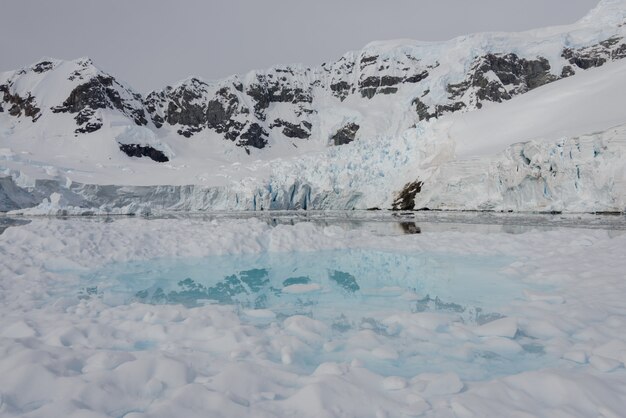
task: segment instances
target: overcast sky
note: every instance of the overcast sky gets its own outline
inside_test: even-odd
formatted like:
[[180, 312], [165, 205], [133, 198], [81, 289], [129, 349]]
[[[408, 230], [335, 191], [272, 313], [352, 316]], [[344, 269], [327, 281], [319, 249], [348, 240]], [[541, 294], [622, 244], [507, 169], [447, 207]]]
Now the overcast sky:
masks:
[[339, 57], [346, 51], [359, 49], [370, 41], [401, 38], [424, 40], [445, 40], [461, 34], [486, 31], [514, 31], [574, 22], [597, 4], [596, 0], [225, 0], [0, 0], [0, 71], [19, 68], [46, 56], [68, 59], [89, 55], [99, 67], [144, 93], [193, 75], [214, 79], [278, 64], [301, 63], [313, 66]]

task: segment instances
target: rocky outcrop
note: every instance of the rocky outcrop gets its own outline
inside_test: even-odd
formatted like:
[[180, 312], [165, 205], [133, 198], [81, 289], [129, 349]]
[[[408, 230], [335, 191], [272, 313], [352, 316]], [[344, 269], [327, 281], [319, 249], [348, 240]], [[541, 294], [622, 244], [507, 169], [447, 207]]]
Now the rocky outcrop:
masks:
[[308, 83], [299, 83], [297, 78], [295, 79], [287, 76], [294, 76], [294, 71], [288, 67], [275, 69], [277, 76], [271, 73], [267, 74], [257, 74], [255, 82], [250, 85], [246, 91], [247, 95], [255, 101], [254, 110], [255, 116], [263, 122], [266, 118], [264, 110], [268, 108], [272, 103], [290, 103], [296, 105], [300, 111], [306, 113], [306, 109], [310, 110], [308, 104], [312, 103], [311, 85]]
[[396, 211], [400, 210], [409, 211], [415, 209], [415, 198], [422, 188], [423, 184], [421, 181], [415, 181], [406, 184], [403, 188], [398, 194], [392, 205], [392, 210]]
[[413, 104], [420, 120], [426, 120], [462, 110], [480, 109], [485, 102], [500, 102], [508, 100], [515, 96], [552, 82], [575, 74], [575, 68], [586, 69], [603, 65], [607, 62], [626, 58], [626, 44], [622, 37], [613, 37], [597, 44], [577, 49], [563, 48], [562, 57], [568, 60], [571, 65], [564, 66], [558, 71], [554, 71], [548, 59], [540, 56], [531, 59], [519, 57], [516, 53], [491, 53], [476, 58], [466, 76], [461, 82], [448, 84], [447, 89], [449, 102], [436, 104], [429, 106], [420, 98], [415, 98]]
[[337, 131], [331, 138], [335, 146], [344, 145], [349, 143], [355, 140], [356, 134], [361, 127], [355, 123], [350, 122]]
[[[418, 83], [428, 77], [429, 71], [422, 65], [418, 59], [409, 54], [402, 54], [394, 58], [377, 55], [369, 55], [365, 52], [352, 60], [343, 57], [335, 63], [322, 65], [321, 70], [331, 76], [330, 82], [327, 86], [334, 96], [343, 101], [350, 95], [357, 93], [363, 98], [370, 99], [379, 94], [395, 94], [401, 85]], [[358, 81], [353, 83], [354, 76], [358, 76]]]
[[192, 78], [175, 87], [168, 87], [162, 91], [149, 94], [146, 99], [146, 107], [154, 124], [158, 127], [168, 124], [176, 127], [179, 134], [188, 138], [195, 134], [207, 129], [223, 135], [225, 139], [235, 142], [238, 146], [247, 147], [262, 148], [267, 144], [268, 132], [257, 122], [259, 118], [251, 117], [251, 110], [239, 100], [242, 95], [242, 87], [238, 82], [229, 83], [217, 89], [196, 78]]
[[78, 126], [75, 132], [80, 133], [87, 133], [97, 131], [102, 125], [102, 121], [96, 110], [101, 109], [116, 109], [132, 119], [136, 124], [141, 126], [147, 124], [143, 107], [139, 107], [124, 99], [121, 93], [129, 95], [137, 102], [141, 103], [141, 96], [126, 89], [112, 77], [107, 75], [98, 75], [74, 88], [67, 99], [59, 106], [53, 107], [52, 111], [56, 113], [69, 113], [76, 114], [75, 119]]
[[[33, 96], [29, 93], [24, 97], [17, 94], [12, 94], [8, 84], [0, 85], [1, 100], [0, 101], [0, 113], [5, 111], [4, 107], [6, 106], [7, 111], [11, 116], [18, 117], [23, 115], [31, 118], [34, 123], [41, 115], [41, 110], [37, 105]], [[1, 106], [3, 102], [5, 106]]]
[[282, 133], [285, 137], [292, 138], [306, 139], [310, 137], [310, 131], [312, 127], [311, 123], [307, 121], [303, 121], [299, 124], [294, 124], [277, 118], [270, 124], [269, 128], [278, 128], [282, 127]]
[[[179, 134], [189, 137], [205, 130], [211, 130], [245, 148], [261, 148], [266, 146], [270, 135], [296, 140], [307, 139], [311, 137], [313, 116], [318, 112], [317, 97], [329, 94], [341, 103], [350, 97], [367, 100], [380, 96], [394, 95], [408, 85], [418, 92], [411, 103], [418, 120], [428, 120], [452, 113], [478, 109], [488, 102], [502, 102], [546, 84], [574, 74], [577, 69], [587, 68], [626, 56], [626, 47], [620, 37], [614, 37], [595, 45], [577, 49], [564, 48], [563, 55], [572, 65], [553, 64], [544, 56], [522, 56], [518, 53], [506, 52], [487, 52], [468, 58], [470, 64], [460, 79], [437, 83], [431, 79], [433, 73], [441, 75], [440, 62], [429, 57], [428, 61], [412, 53], [410, 48], [397, 50], [392, 53], [373, 54], [367, 50], [356, 54], [348, 54], [334, 62], [324, 64], [316, 69], [285, 66], [261, 72], [253, 72], [242, 78], [236, 77], [211, 85], [192, 79], [174, 88], [169, 87], [160, 92], [150, 94], [145, 103], [152, 120], [157, 127], [167, 124], [176, 126]], [[330, 135], [332, 144], [341, 145], [355, 140], [355, 127], [345, 127]], [[443, 91], [430, 91], [433, 85]], [[273, 109], [282, 109], [275, 115]]]
[[119, 144], [120, 150], [130, 157], [147, 157], [157, 162], [168, 162], [169, 158], [162, 152], [152, 147], [143, 145], [135, 144]]
[[371, 99], [377, 94], [393, 94], [397, 92], [399, 84], [408, 83], [418, 83], [428, 76], [428, 71], [423, 71], [420, 73], [405, 77], [393, 76], [369, 76], [364, 79], [359, 81], [359, 90], [362, 97]]
[[[513, 97], [553, 81], [560, 78], [550, 73], [551, 68], [550, 64], [546, 58], [540, 57], [533, 59], [524, 59], [513, 53], [507, 54], [488, 54], [475, 59], [465, 79], [459, 83], [448, 84], [447, 89], [451, 103], [435, 106], [434, 116], [439, 116], [443, 114], [457, 111], [467, 108], [481, 108], [484, 102], [500, 102], [509, 100]], [[425, 116], [429, 114], [429, 110], [420, 105], [417, 110]]]
[[48, 60], [44, 60], [40, 62], [35, 64], [32, 68], [33, 72], [40, 74], [49, 71], [53, 69], [55, 65], [52, 61]]
[[622, 59], [626, 56], [626, 44], [622, 37], [612, 37], [592, 46], [577, 49], [565, 48], [562, 53], [562, 57], [568, 60], [572, 65], [581, 69], [585, 69], [602, 66], [607, 62]]

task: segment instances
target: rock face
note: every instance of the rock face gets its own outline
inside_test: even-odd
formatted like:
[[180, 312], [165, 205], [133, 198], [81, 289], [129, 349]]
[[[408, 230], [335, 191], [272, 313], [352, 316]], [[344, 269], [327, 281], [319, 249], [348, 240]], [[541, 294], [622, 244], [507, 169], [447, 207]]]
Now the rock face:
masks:
[[[96, 111], [100, 109], [115, 109], [133, 120], [135, 124], [140, 126], [148, 124], [143, 106], [138, 106], [142, 99], [140, 95], [131, 91], [120, 84], [111, 76], [99, 74], [74, 88], [62, 105], [51, 108], [54, 113], [68, 113], [75, 114], [74, 118], [78, 126], [75, 133], [88, 133], [96, 131], [102, 127], [102, 120]], [[80, 77], [80, 74], [73, 73], [70, 77]], [[84, 64], [90, 65], [90, 61]]]
[[147, 157], [157, 162], [168, 162], [169, 158], [162, 152], [152, 147], [148, 146], [144, 146], [137, 144], [119, 144], [120, 150], [130, 157]]
[[404, 187], [398, 194], [392, 205], [392, 210], [415, 210], [415, 198], [421, 191], [423, 184], [420, 180], [406, 184]]
[[[429, 50], [427, 58], [423, 56], [425, 47], [400, 47], [391, 50], [374, 46], [359, 52], [347, 54], [336, 61], [316, 68], [304, 68], [296, 66], [278, 67], [265, 71], [255, 71], [243, 77], [232, 77], [211, 85], [192, 79], [150, 94], [145, 101], [148, 112], [157, 128], [167, 124], [174, 126], [179, 134], [189, 137], [205, 131], [221, 134], [223, 138], [245, 148], [265, 148], [272, 138], [301, 141], [310, 139], [315, 132], [320, 114], [320, 102], [327, 102], [331, 96], [338, 104], [361, 100], [367, 101], [399, 95], [405, 100], [407, 90], [414, 92], [410, 105], [417, 121], [434, 119], [449, 113], [479, 109], [487, 102], [502, 102], [546, 84], [574, 74], [578, 71], [626, 57], [626, 44], [622, 37], [614, 36], [599, 43], [577, 48], [561, 47], [563, 61], [552, 62], [545, 56], [535, 54], [523, 56], [519, 53], [496, 49], [474, 55], [471, 48], [466, 52], [467, 71], [451, 74]], [[360, 124], [358, 121], [327, 134], [331, 144], [340, 145], [353, 141]]]
[[572, 65], [582, 69], [586, 69], [600, 66], [609, 61], [620, 59], [626, 57], [626, 45], [621, 37], [612, 37], [604, 41], [587, 47], [577, 49], [565, 48], [562, 53], [562, 57], [568, 60]]
[[40, 116], [40, 110], [35, 101], [34, 97], [29, 93], [24, 97], [22, 97], [17, 94], [12, 94], [10, 90], [10, 86], [5, 84], [6, 85], [0, 85], [0, 93], [2, 93], [2, 101], [0, 101], [0, 112], [4, 112], [4, 108], [1, 103], [4, 102], [8, 112], [11, 116], [18, 117], [23, 116], [30, 117], [34, 123]]
[[[159, 127], [168, 124], [176, 127], [179, 134], [188, 137], [205, 130], [221, 134], [223, 138], [245, 148], [263, 148], [267, 145], [271, 130], [275, 129], [287, 138], [300, 140], [310, 137], [311, 124], [307, 116], [315, 112], [312, 108], [311, 83], [298, 81], [303, 74], [289, 68], [274, 68], [271, 72], [256, 72], [243, 81], [235, 77], [210, 85], [193, 77], [173, 87], [167, 87], [162, 91], [150, 93], [145, 100], [146, 107], [155, 125]], [[286, 105], [290, 119], [298, 119], [297, 123], [269, 115], [269, 108], [276, 104]]]
[[349, 123], [344, 126], [339, 130], [332, 136], [333, 143], [335, 146], [347, 144], [355, 140], [356, 135], [360, 127], [360, 126], [354, 123]]
[[[68, 113], [73, 115], [76, 123], [75, 133], [90, 133], [99, 130], [103, 125], [101, 110], [108, 110], [120, 113], [137, 125], [147, 125], [146, 113], [141, 95], [122, 85], [111, 76], [97, 69], [89, 58], [85, 58], [70, 62], [55, 60], [43, 60], [14, 73], [4, 81], [0, 79], [0, 103], [6, 104], [0, 107], [0, 111], [7, 110], [10, 115], [18, 118], [24, 116], [32, 118], [35, 123], [43, 113]], [[59, 90], [65, 99], [55, 103], [44, 103], [54, 94], [47, 90], [41, 99], [26, 86], [38, 88], [52, 78], [50, 90]]]
[[489, 54], [476, 58], [465, 80], [460, 83], [448, 85], [449, 100], [459, 100], [454, 103], [453, 108], [444, 108], [437, 106], [435, 112], [437, 116], [447, 111], [454, 111], [467, 106], [481, 108], [484, 102], [501, 102], [510, 99], [517, 94], [521, 94], [540, 86], [556, 80], [558, 77], [550, 73], [551, 67], [547, 59], [542, 57], [532, 60], [519, 58], [516, 54]]

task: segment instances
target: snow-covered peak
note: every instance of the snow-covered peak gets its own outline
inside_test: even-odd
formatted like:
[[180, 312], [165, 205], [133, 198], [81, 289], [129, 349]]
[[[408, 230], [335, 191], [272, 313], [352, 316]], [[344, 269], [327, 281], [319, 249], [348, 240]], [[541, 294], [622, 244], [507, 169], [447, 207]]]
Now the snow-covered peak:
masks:
[[589, 13], [580, 20], [579, 23], [601, 25], [601, 24], [614, 25], [623, 24], [626, 20], [626, 0], [600, 0], [596, 7], [592, 9]]
[[151, 93], [145, 99], [110, 75], [97, 68], [89, 58], [67, 61], [44, 59], [21, 70], [2, 74], [0, 78], [0, 114], [29, 122], [16, 125], [11, 134], [29, 128], [28, 135], [37, 135], [43, 128], [31, 129], [30, 123], [41, 119], [50, 121], [44, 129], [64, 134], [53, 120], [71, 115], [75, 122], [69, 133], [80, 135], [119, 126], [145, 126], [157, 137], [173, 141], [196, 138], [209, 144], [222, 143], [219, 147], [206, 145], [208, 151], [228, 149], [232, 152], [232, 144], [267, 158], [323, 149], [330, 145], [342, 145], [363, 138], [400, 134], [421, 122], [438, 118], [450, 113], [471, 111], [510, 99], [515, 96], [584, 70], [626, 57], [626, 26], [621, 24], [626, 12], [626, 0], [604, 0], [582, 20], [570, 25], [513, 33], [477, 33], [442, 42], [420, 42], [406, 39], [372, 42], [360, 50], [348, 52], [335, 61], [311, 68], [300, 65], [280, 65], [218, 80], [205, 81], [199, 77], [191, 77]]

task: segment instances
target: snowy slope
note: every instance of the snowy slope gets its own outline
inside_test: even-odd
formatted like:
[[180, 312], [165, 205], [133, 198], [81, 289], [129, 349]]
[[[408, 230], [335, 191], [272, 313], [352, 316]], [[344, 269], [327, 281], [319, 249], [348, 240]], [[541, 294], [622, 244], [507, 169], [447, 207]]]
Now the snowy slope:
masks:
[[[0, 77], [0, 168], [10, 179], [0, 197], [5, 209], [30, 205], [58, 192], [58, 207], [77, 207], [70, 210], [135, 211], [138, 207], [175, 210], [235, 209], [316, 209], [389, 208], [407, 183], [422, 182], [423, 189], [414, 205], [411, 196], [396, 207], [406, 208], [525, 210], [624, 210], [620, 140], [610, 129], [626, 123], [620, 112], [624, 104], [624, 65], [619, 61], [626, 56], [626, 0], [605, 0], [576, 24], [526, 32], [475, 34], [440, 43], [424, 43], [407, 40], [377, 42], [316, 68], [285, 66], [209, 82], [193, 77], [143, 97], [84, 59], [69, 62], [46, 60]], [[563, 141], [577, 145], [577, 137], [603, 131], [593, 138], [608, 150], [601, 163], [584, 153], [553, 180], [556, 189], [566, 182], [577, 184], [578, 166], [586, 164], [597, 168], [583, 171], [587, 191], [556, 194], [545, 188], [542, 197], [525, 198], [518, 185], [530, 181], [533, 191], [542, 180], [534, 166], [520, 174], [520, 163], [533, 158], [520, 157], [518, 142], [537, 140], [547, 156], [553, 155]], [[493, 166], [497, 166], [496, 180], [482, 176]], [[546, 171], [554, 173], [555, 166], [542, 157]], [[468, 196], [458, 190], [472, 190]]]
[[449, 130], [449, 135], [456, 143], [456, 157], [461, 158], [490, 155], [495, 150], [502, 150], [512, 143], [530, 141], [572, 137], [585, 133], [599, 132], [626, 122], [623, 109], [626, 92], [626, 66], [622, 61], [596, 69], [592, 69], [579, 75], [546, 86], [484, 111], [457, 115], [448, 119], [453, 122]]

